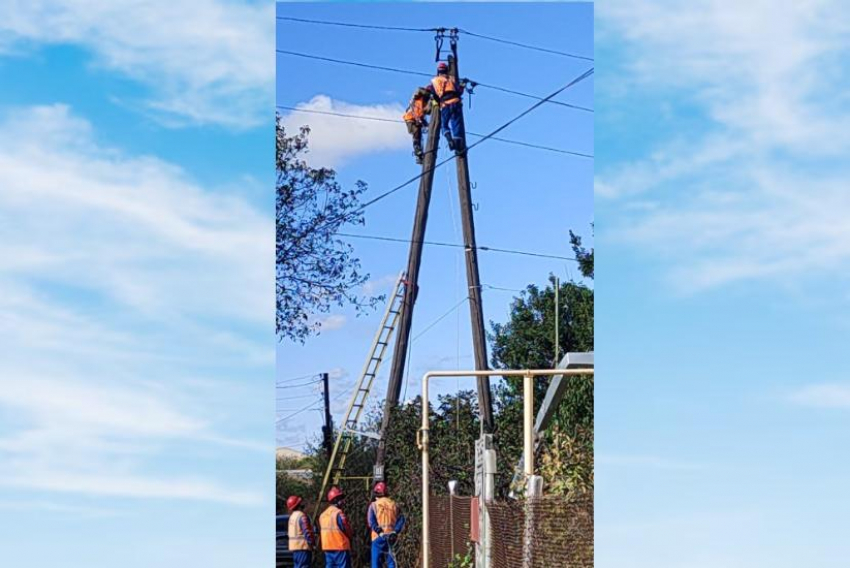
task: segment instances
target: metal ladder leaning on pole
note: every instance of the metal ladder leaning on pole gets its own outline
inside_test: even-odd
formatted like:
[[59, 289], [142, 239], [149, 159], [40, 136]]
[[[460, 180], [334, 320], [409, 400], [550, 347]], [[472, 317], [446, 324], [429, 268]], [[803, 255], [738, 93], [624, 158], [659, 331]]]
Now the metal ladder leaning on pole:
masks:
[[325, 472], [321, 488], [317, 499], [314, 516], [317, 516], [330, 480], [337, 486], [344, 473], [346, 459], [351, 448], [354, 436], [365, 434], [356, 430], [373, 384], [379, 370], [398, 321], [406, 285], [405, 274], [401, 273], [396, 282], [392, 296], [388, 299], [386, 310], [373, 342], [359, 380], [353, 393], [336, 438], [328, 465]]

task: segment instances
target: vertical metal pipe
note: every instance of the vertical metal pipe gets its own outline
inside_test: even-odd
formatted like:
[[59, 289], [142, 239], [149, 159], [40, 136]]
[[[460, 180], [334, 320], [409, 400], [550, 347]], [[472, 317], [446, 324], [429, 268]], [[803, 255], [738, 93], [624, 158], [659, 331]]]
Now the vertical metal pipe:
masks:
[[429, 513], [430, 509], [430, 494], [429, 449], [429, 419], [428, 386], [429, 375], [427, 374], [423, 377], [422, 386], [422, 420], [420, 434], [420, 444], [422, 452], [422, 508], [423, 512], [422, 527], [422, 568], [430, 568], [430, 543], [429, 539], [430, 525]]
[[534, 470], [533, 439], [533, 408], [534, 384], [532, 374], [526, 374], [523, 378], [523, 389], [524, 393], [523, 400], [524, 409], [523, 422], [523, 439], [524, 473], [526, 477], [526, 483], [529, 476], [533, 475]]

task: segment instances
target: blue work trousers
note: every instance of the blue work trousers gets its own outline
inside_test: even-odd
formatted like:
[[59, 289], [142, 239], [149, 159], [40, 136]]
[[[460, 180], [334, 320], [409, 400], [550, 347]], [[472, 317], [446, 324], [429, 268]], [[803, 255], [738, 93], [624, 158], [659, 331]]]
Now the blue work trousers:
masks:
[[384, 568], [385, 564], [387, 568], [396, 568], [395, 558], [390, 553], [390, 545], [388, 540], [385, 537], [381, 536], [372, 541], [371, 552], [371, 568]]
[[325, 551], [325, 563], [326, 568], [352, 568], [350, 551]]
[[441, 108], [441, 128], [444, 136], [449, 136], [456, 142], [464, 138], [464, 130], [462, 120], [462, 102], [456, 102]]
[[312, 562], [312, 551], [293, 551], [294, 568], [311, 568]]

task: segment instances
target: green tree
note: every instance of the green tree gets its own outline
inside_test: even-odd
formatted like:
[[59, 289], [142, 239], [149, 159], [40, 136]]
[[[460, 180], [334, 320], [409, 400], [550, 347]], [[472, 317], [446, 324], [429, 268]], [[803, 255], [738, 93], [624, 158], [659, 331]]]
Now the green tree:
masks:
[[[503, 324], [491, 323], [491, 363], [494, 369], [548, 368], [555, 365], [555, 278], [550, 276], [550, 285], [542, 289], [531, 284], [512, 304], [509, 321]], [[550, 473], [585, 472], [576, 485], [592, 483], [593, 409], [593, 380], [575, 378], [571, 380], [570, 387], [558, 408], [552, 429], [544, 435], [544, 453], [547, 447], [559, 448], [559, 458], [553, 462], [564, 465], [562, 469], [550, 468]], [[497, 490], [503, 495], [509, 492], [511, 480], [522, 450], [522, 378], [507, 378], [496, 390], [496, 418], [499, 467]], [[582, 284], [568, 281], [560, 284], [558, 310], [559, 338], [559, 353], [591, 351], [593, 347], [593, 290]], [[535, 413], [539, 409], [548, 387], [549, 379], [540, 379], [535, 382]], [[572, 454], [580, 463], [567, 459], [565, 447], [580, 449]], [[592, 274], [592, 255], [589, 260]], [[580, 242], [573, 245], [580, 248]]]
[[365, 224], [359, 200], [366, 188], [364, 183], [358, 181], [353, 189], [345, 189], [337, 182], [334, 169], [309, 167], [303, 157], [308, 150], [309, 127], [302, 128], [298, 134], [289, 137], [277, 116], [276, 137], [276, 169], [277, 173], [276, 274], [277, 331], [280, 338], [304, 342], [311, 335], [319, 332], [321, 325], [316, 315], [326, 313], [333, 307], [354, 306], [358, 312], [373, 306], [380, 298], [359, 296], [356, 291], [370, 276], [362, 272], [359, 259], [354, 256], [353, 247], [337, 236], [344, 227]]
[[594, 250], [592, 247], [589, 251], [584, 247], [582, 245], [582, 238], [569, 230], [571, 247], [576, 256], [580, 271], [585, 278], [594, 279]]

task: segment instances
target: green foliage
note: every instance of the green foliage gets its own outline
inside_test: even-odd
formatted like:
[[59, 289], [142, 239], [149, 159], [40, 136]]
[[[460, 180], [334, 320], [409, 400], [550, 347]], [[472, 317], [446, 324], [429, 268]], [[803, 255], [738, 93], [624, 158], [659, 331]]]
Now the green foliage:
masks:
[[571, 247], [576, 256], [579, 266], [580, 271], [585, 278], [594, 279], [594, 250], [592, 247], [589, 251], [582, 246], [582, 239], [571, 231], [569, 231]]
[[[512, 369], [548, 368], [556, 365], [555, 354], [555, 278], [550, 276], [550, 285], [542, 290], [532, 284], [512, 303], [509, 322], [503, 324], [491, 323], [491, 363], [493, 368]], [[509, 493], [511, 480], [522, 449], [522, 378], [508, 378], [495, 391], [498, 463], [497, 492], [503, 496]], [[559, 333], [559, 353], [593, 351], [593, 290], [581, 284], [567, 282], [560, 284], [558, 313]], [[579, 455], [590, 456], [590, 462], [584, 463], [582, 467], [592, 469], [593, 411], [593, 381], [585, 378], [571, 379], [570, 387], [556, 412], [554, 424], [582, 448], [590, 448], [590, 452], [584, 451]], [[535, 381], [535, 413], [540, 408], [549, 382], [548, 378]], [[551, 431], [544, 436], [544, 442], [551, 441]], [[553, 480], [545, 479], [548, 487]]]
[[471, 542], [467, 551], [464, 555], [457, 553], [450, 563], [448, 564], [447, 568], [474, 568], [475, 563], [473, 549]]
[[594, 480], [594, 460], [592, 438], [587, 432], [580, 430], [574, 435], [567, 434], [556, 424], [548, 433], [545, 440], [542, 455], [539, 461], [539, 472], [546, 482], [546, 493], [552, 495], [577, 495], [582, 496], [592, 493]]
[[361, 272], [360, 261], [353, 255], [353, 247], [336, 236], [345, 226], [365, 224], [359, 198], [367, 188], [363, 182], [357, 182], [354, 189], [344, 189], [336, 180], [336, 173], [331, 169], [310, 167], [302, 157], [308, 150], [309, 128], [304, 127], [295, 136], [288, 136], [278, 116], [276, 130], [277, 211], [276, 246], [277, 330], [279, 337], [303, 342], [311, 335], [319, 332], [320, 324], [316, 314], [326, 313], [333, 307], [353, 306], [359, 311], [373, 307], [379, 298], [362, 298], [354, 292], [370, 276]]

